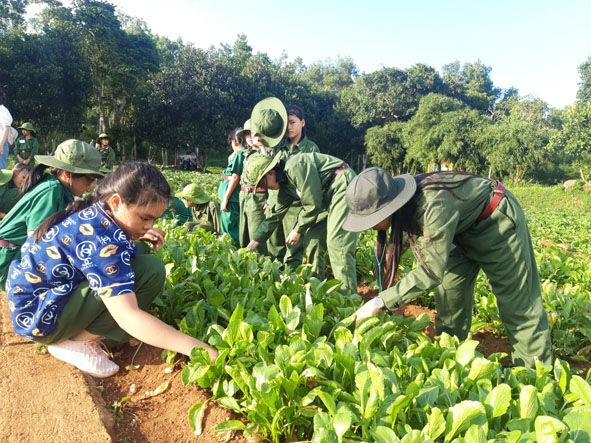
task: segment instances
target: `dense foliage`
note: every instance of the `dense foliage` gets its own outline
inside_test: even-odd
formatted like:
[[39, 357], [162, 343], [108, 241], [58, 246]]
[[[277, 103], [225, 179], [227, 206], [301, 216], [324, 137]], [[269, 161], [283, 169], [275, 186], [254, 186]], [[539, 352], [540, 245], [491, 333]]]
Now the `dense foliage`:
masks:
[[[244, 35], [238, 35], [234, 43], [204, 50], [181, 40], [173, 41], [153, 34], [143, 21], [120, 13], [112, 4], [99, 0], [74, 0], [67, 6], [53, 0], [9, 0], [0, 7], [0, 83], [8, 94], [8, 106], [18, 124], [28, 120], [38, 128], [43, 150], [50, 151], [65, 138], [95, 139], [100, 132], [108, 132], [113, 138], [113, 143], [126, 158], [150, 160], [162, 164], [173, 164], [181, 153], [198, 148], [203, 166], [224, 158], [226, 135], [248, 118], [253, 105], [264, 97], [277, 96], [287, 104], [298, 104], [305, 110], [308, 134], [323, 151], [343, 158], [358, 170], [372, 163], [393, 172], [434, 170], [450, 162], [453, 167], [517, 182], [524, 180], [553, 183], [581, 175], [586, 181], [589, 161], [586, 122], [591, 85], [589, 60], [582, 62], [577, 105], [565, 110], [549, 109], [547, 104], [534, 97], [521, 97], [515, 88], [500, 90], [489, 77], [493, 68], [480, 62], [450, 62], [439, 71], [420, 62], [406, 70], [387, 66], [377, 71], [360, 74], [353, 60], [347, 57], [304, 65], [301, 60], [271, 60], [266, 54], [253, 51]], [[43, 6], [34, 17], [24, 15], [29, 5]]]
[[[188, 235], [168, 220], [163, 226], [167, 233], [167, 245], [159, 250], [168, 270], [166, 289], [155, 308], [156, 315], [187, 333], [206, 340], [220, 350], [220, 358], [211, 366], [207, 352], [196, 349], [182, 373], [183, 382], [209, 388], [213, 400], [247, 419], [226, 421], [215, 428], [221, 435], [238, 430], [253, 441], [374, 442], [532, 442], [537, 441], [588, 442], [591, 426], [587, 418], [591, 412], [591, 375], [578, 372], [566, 361], [589, 360], [591, 333], [591, 266], [586, 259], [591, 252], [587, 233], [591, 227], [587, 215], [591, 205], [591, 196], [580, 189], [566, 193], [560, 186], [512, 188], [522, 201], [528, 217], [543, 286], [543, 298], [550, 319], [556, 363], [552, 366], [533, 369], [503, 367], [500, 361], [504, 354], [494, 354], [486, 358], [477, 350], [477, 342], [470, 338], [463, 342], [446, 335], [430, 340], [422, 331], [430, 319], [397, 316], [384, 312], [355, 326], [351, 315], [361, 302], [358, 295], [344, 296], [338, 293], [336, 279], [322, 282], [310, 277], [305, 267], [290, 275], [282, 274], [279, 264], [246, 249], [236, 250], [228, 236], [219, 238], [202, 230]], [[473, 332], [486, 327], [503, 334], [493, 294], [482, 275], [476, 285]], [[375, 285], [372, 264], [374, 241], [369, 234], [360, 236], [358, 251], [360, 281]], [[165, 172], [174, 188], [195, 180], [212, 192], [220, 178], [214, 174], [180, 173], [172, 170]], [[197, 403], [188, 412], [189, 425], [199, 434], [208, 403]], [[405, 273], [413, 264], [409, 256], [402, 267]]]

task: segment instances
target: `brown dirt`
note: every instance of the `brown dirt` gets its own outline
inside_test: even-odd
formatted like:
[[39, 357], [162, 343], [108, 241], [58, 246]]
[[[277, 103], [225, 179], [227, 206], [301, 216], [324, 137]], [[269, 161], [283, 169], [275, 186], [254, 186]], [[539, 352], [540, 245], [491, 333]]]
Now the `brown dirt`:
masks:
[[[144, 344], [139, 348], [127, 343], [114, 352], [114, 360], [122, 367], [118, 375], [105, 379], [95, 379], [48, 355], [36, 352], [36, 345], [13, 334], [9, 318], [5, 293], [0, 293], [0, 339], [0, 397], [2, 404], [0, 411], [0, 441], [7, 442], [83, 441], [88, 442], [221, 442], [247, 442], [243, 435], [237, 434], [223, 440], [212, 432], [214, 425], [237, 416], [212, 402], [208, 404], [201, 435], [193, 435], [188, 424], [188, 410], [194, 403], [207, 401], [209, 397], [207, 390], [183, 386], [180, 378], [182, 362], [177, 361], [172, 371], [168, 373], [160, 350]], [[480, 341], [479, 350], [485, 355], [495, 352], [510, 352], [507, 339], [481, 331], [473, 337]], [[407, 305], [399, 309], [400, 314], [417, 316], [426, 311], [433, 321], [435, 311], [419, 306]], [[169, 383], [162, 393], [150, 397], [150, 392], [158, 389], [164, 383]], [[360, 291], [365, 299], [374, 296], [375, 292], [364, 289]], [[424, 331], [433, 338], [435, 326], [431, 323]], [[139, 369], [126, 369], [132, 362]], [[579, 368], [586, 371], [590, 368], [588, 364]]]

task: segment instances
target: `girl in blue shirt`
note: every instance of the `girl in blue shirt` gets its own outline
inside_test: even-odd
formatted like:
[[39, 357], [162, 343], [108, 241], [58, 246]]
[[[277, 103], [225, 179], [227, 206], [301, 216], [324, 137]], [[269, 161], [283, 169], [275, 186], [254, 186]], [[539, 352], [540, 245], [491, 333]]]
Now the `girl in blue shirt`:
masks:
[[217, 351], [200, 340], [182, 333], [146, 312], [155, 297], [161, 293], [165, 279], [164, 265], [159, 258], [139, 252], [133, 241], [142, 239], [157, 248], [163, 244], [164, 232], [153, 227], [154, 223], [163, 213], [170, 197], [170, 187], [158, 169], [147, 164], [135, 162], [123, 165], [104, 179], [92, 194], [69, 204], [67, 208], [46, 219], [23, 245], [21, 259], [13, 261], [8, 274], [6, 290], [8, 294], [10, 313], [15, 332], [32, 340], [47, 345], [50, 354], [96, 377], [109, 377], [120, 369], [100, 348], [100, 339], [107, 338], [121, 342], [128, 340], [130, 336], [151, 345], [189, 355], [194, 347], [206, 348], [213, 362], [217, 357]]

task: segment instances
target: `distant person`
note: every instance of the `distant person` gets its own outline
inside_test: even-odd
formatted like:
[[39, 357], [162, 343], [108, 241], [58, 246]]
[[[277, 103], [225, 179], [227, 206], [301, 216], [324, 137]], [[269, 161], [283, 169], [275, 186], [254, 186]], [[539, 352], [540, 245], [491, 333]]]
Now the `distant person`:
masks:
[[31, 168], [27, 165], [19, 163], [16, 163], [11, 170], [0, 170], [0, 220], [2, 220], [10, 210], [14, 207], [21, 197], [21, 193], [20, 189]]
[[192, 231], [198, 229], [203, 229], [217, 234], [221, 234], [220, 207], [218, 203], [212, 200], [210, 196], [204, 191], [202, 187], [194, 183], [184, 186], [182, 191], [176, 196], [182, 200], [186, 207], [190, 212], [191, 218], [183, 225], [187, 231]]
[[36, 131], [31, 122], [26, 122], [17, 128], [21, 130], [21, 134], [17, 139], [14, 146], [14, 153], [17, 162], [31, 166], [31, 167], [35, 165], [35, 156], [39, 154], [40, 149], [40, 145], [36, 135]]
[[95, 191], [45, 220], [23, 246], [22, 259], [12, 262], [7, 282], [7, 289], [11, 318], [15, 332], [38, 343], [46, 344], [50, 354], [92, 376], [102, 378], [111, 376], [118, 372], [119, 366], [108, 358], [102, 348], [102, 339], [124, 342], [133, 337], [148, 344], [190, 356], [195, 346], [208, 351], [211, 363], [215, 362], [219, 352], [207, 344], [170, 326], [147, 312], [155, 297], [161, 294], [166, 276], [163, 262], [156, 256], [144, 253], [132, 242], [145, 241], [157, 249], [164, 243], [164, 232], [152, 226], [163, 213], [170, 197], [170, 187], [158, 169], [145, 163], [134, 162], [122, 165], [99, 184]]
[[6, 95], [3, 88], [0, 85], [0, 169], [8, 169], [9, 144], [8, 141], [10, 130], [13, 120], [12, 116], [6, 106]]
[[223, 172], [223, 178], [218, 189], [218, 196], [220, 200], [221, 222], [221, 231], [231, 236], [236, 247], [240, 247], [239, 238], [240, 209], [239, 198], [240, 189], [239, 184], [243, 169], [244, 156], [246, 151], [242, 143], [242, 139], [237, 136], [238, 131], [242, 128], [235, 128], [228, 136], [227, 142], [233, 151], [228, 158], [228, 164]]
[[[535, 358], [547, 365], [552, 365], [552, 349], [547, 314], [544, 310], [536, 261], [525, 216], [517, 200], [500, 182], [461, 172], [436, 172], [413, 176], [408, 174], [392, 177], [383, 169], [374, 167], [363, 171], [348, 185], [346, 197], [350, 212], [342, 228], [352, 232], [359, 232], [371, 229], [378, 231], [376, 254], [380, 294], [356, 310], [357, 322], [374, 315], [384, 307], [393, 310], [434, 289], [437, 315], [435, 322], [437, 334], [447, 333], [462, 340], [466, 339], [471, 328], [475, 282], [480, 270], [485, 272], [497, 300], [499, 314], [508, 334], [512, 349], [513, 364], [535, 368]], [[398, 279], [399, 263], [407, 243], [417, 260], [417, 266], [402, 278]]]
[[110, 139], [109, 135], [105, 133], [101, 133], [98, 138], [98, 143], [97, 148], [101, 155], [101, 166], [112, 172], [112, 170], [116, 160], [116, 155], [114, 150], [110, 145]]
[[[24, 195], [0, 222], [0, 287], [3, 286], [10, 262], [20, 257], [20, 248], [24, 243], [29, 235], [38, 227], [45, 218], [63, 209], [77, 197], [92, 189], [95, 185], [98, 179], [105, 175], [99, 170], [101, 163], [100, 153], [92, 146], [79, 140], [68, 140], [58, 145], [54, 155], [37, 155], [36, 160], [39, 164], [30, 172], [22, 186], [21, 190]], [[44, 172], [49, 165], [49, 174]]]

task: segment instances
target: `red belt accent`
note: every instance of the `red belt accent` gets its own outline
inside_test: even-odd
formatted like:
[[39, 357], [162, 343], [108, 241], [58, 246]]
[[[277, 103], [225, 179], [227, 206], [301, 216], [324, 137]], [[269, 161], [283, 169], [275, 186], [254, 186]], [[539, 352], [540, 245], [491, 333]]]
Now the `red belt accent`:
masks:
[[229, 176], [225, 175], [223, 177], [224, 180], [229, 180], [233, 177], [231, 176]]
[[246, 193], [263, 193], [267, 192], [267, 188], [261, 187], [247, 187], [243, 186], [242, 188], [241, 186], [241, 190]]
[[18, 248], [19, 246], [5, 240], [1, 239], [0, 240], [0, 247], [11, 248]]
[[477, 221], [482, 221], [489, 217], [498, 206], [503, 197], [506, 190], [505, 186], [501, 182], [497, 180], [492, 180], [496, 185], [491, 199], [487, 206], [484, 209], [477, 219]]
[[349, 165], [345, 163], [340, 167], [336, 169], [333, 173], [331, 177], [331, 179], [333, 179], [341, 172], [349, 168], [350, 167]]

